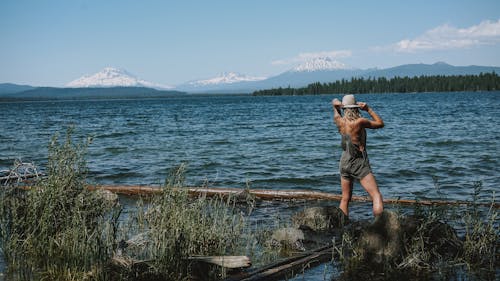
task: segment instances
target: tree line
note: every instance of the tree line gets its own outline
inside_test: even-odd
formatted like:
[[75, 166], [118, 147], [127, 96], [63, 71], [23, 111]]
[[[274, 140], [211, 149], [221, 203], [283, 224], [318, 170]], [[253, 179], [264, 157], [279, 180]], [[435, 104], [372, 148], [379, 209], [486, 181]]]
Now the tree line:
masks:
[[353, 77], [350, 80], [344, 79], [333, 82], [325, 83], [316, 82], [300, 88], [293, 88], [289, 87], [285, 88], [277, 88], [255, 91], [252, 95], [308, 95], [329, 94], [382, 93], [400, 93], [423, 92], [445, 92], [468, 91], [491, 91], [500, 90], [500, 76], [494, 72], [490, 73], [481, 73], [478, 75], [456, 75], [450, 76], [440, 75], [407, 77], [395, 77], [388, 79], [384, 77], [374, 78]]

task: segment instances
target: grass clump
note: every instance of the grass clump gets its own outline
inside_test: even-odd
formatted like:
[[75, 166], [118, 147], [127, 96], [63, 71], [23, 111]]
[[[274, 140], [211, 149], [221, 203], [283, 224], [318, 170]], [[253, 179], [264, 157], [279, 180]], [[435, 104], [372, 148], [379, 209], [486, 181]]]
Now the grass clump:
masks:
[[68, 129], [64, 140], [60, 141], [57, 134], [51, 139], [48, 149], [47, 177], [37, 183], [28, 190], [23, 190], [16, 187], [2, 189], [0, 193], [0, 229], [1, 247], [7, 266], [8, 274], [20, 279], [74, 280], [97, 279], [105, 279], [105, 273], [102, 269], [105, 263], [112, 255], [114, 248], [118, 217], [121, 210], [115, 205], [110, 203], [99, 193], [91, 192], [86, 189], [86, 166], [85, 155], [88, 142], [76, 145], [72, 139], [72, 130]]
[[493, 207], [493, 203], [495, 199], [493, 194], [491, 207], [487, 211], [486, 215], [483, 216], [477, 203], [482, 187], [482, 183], [477, 181], [474, 185], [473, 202], [472, 206], [466, 213], [464, 217], [465, 230], [464, 249], [464, 254], [463, 259], [469, 267], [476, 270], [480, 269], [484, 269], [488, 271], [494, 271], [498, 261], [498, 253], [500, 241], [499, 234], [498, 213]]
[[340, 280], [358, 280], [362, 279], [377, 280], [398, 280], [402, 279], [413, 280], [427, 279], [438, 280], [459, 278], [487, 280], [496, 280], [498, 276], [498, 259], [499, 233], [498, 214], [493, 205], [488, 209], [482, 208], [478, 202], [479, 194], [481, 190], [481, 182], [475, 184], [472, 204], [465, 209], [461, 209], [461, 216], [456, 216], [457, 212], [447, 207], [432, 206], [428, 207], [417, 206], [412, 215], [405, 216], [400, 215], [399, 219], [402, 233], [402, 250], [399, 256], [391, 262], [387, 260], [381, 263], [374, 262], [363, 258], [359, 253], [360, 241], [360, 235], [351, 229], [347, 229], [342, 238], [342, 245], [336, 250], [340, 257], [339, 263], [343, 273]]
[[148, 237], [141, 247], [133, 247], [134, 242], [128, 244], [132, 246], [124, 250], [132, 258], [147, 261], [149, 269], [138, 274], [132, 270], [122, 273], [122, 277], [134, 275], [137, 280], [157, 279], [168, 280], [187, 280], [192, 275], [201, 275], [205, 278], [218, 278], [221, 273], [220, 268], [203, 268], [204, 266], [190, 261], [189, 257], [198, 256], [238, 255], [237, 249], [241, 250], [245, 226], [244, 217], [235, 208], [233, 199], [199, 197], [194, 199], [190, 198], [187, 189], [182, 188], [184, 184], [184, 173], [186, 166], [182, 164], [171, 171], [161, 195], [153, 197], [145, 206], [140, 203], [135, 214], [131, 216], [129, 226], [129, 233]]

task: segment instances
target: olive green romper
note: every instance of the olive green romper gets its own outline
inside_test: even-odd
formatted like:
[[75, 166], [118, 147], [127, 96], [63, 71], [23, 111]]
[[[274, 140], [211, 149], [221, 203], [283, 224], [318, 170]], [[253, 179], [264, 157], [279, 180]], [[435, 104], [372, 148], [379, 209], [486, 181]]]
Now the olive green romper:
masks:
[[[351, 140], [351, 136], [346, 134], [342, 134], [342, 140], [341, 144], [343, 151], [340, 161], [340, 173], [343, 178], [350, 180], [357, 179], [355, 180], [360, 180], [371, 172], [371, 168], [369, 162], [366, 150], [360, 151], [358, 144], [354, 144]], [[362, 137], [366, 138], [366, 134], [363, 134]]]

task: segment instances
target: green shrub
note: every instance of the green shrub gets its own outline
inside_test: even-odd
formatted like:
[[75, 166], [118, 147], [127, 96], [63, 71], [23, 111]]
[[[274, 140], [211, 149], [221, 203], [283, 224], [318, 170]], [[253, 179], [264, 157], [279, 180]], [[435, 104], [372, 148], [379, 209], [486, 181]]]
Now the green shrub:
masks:
[[187, 189], [183, 189], [183, 182], [185, 165], [180, 165], [170, 173], [161, 195], [153, 197], [144, 208], [141, 202], [137, 208], [137, 213], [131, 216], [132, 221], [128, 226], [135, 228], [134, 232], [147, 237], [145, 244], [133, 251], [128, 250], [128, 254], [135, 258], [150, 261], [150, 273], [163, 279], [174, 280], [180, 280], [187, 279], [191, 273], [193, 264], [187, 259], [192, 256], [233, 255], [238, 255], [235, 249], [241, 249], [242, 245], [241, 239], [244, 233], [245, 223], [243, 216], [237, 212], [231, 199], [201, 197], [194, 199], [190, 198]]
[[94, 278], [104, 278], [103, 264], [111, 257], [114, 248], [118, 216], [121, 209], [110, 203], [99, 193], [87, 191], [85, 182], [86, 170], [85, 154], [87, 143], [74, 144], [72, 140], [72, 130], [69, 129], [63, 142], [59, 142], [57, 134], [52, 138], [48, 150], [47, 177], [28, 190], [24, 190], [14, 187], [2, 190], [0, 197], [0, 225], [1, 247], [10, 273], [21, 276], [32, 276], [36, 279], [41, 278], [53, 280], [62, 280], [83, 279], [90, 276]]

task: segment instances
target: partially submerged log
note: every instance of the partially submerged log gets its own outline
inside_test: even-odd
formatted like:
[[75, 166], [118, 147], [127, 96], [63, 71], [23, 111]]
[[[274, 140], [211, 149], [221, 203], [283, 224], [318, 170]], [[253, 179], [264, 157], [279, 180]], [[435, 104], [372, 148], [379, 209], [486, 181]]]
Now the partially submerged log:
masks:
[[208, 263], [217, 265], [222, 267], [231, 269], [240, 268], [247, 268], [251, 266], [251, 260], [246, 256], [194, 256], [188, 258], [188, 260]]
[[[237, 196], [242, 193], [245, 192], [254, 197], [263, 200], [319, 200], [340, 201], [343, 195], [309, 190], [277, 190], [255, 189], [225, 188], [186, 187], [189, 193], [194, 196]], [[108, 190], [114, 193], [131, 196], [136, 195], [153, 195], [162, 193], [162, 189], [158, 187], [146, 186], [118, 185], [102, 185], [100, 186], [89, 186], [88, 188], [91, 190], [101, 189]], [[415, 205], [425, 205], [429, 206], [436, 205], [470, 205], [474, 202], [466, 201], [423, 200], [383, 198], [383, 203], [388, 204]], [[357, 202], [371, 202], [370, 196], [357, 196], [353, 195], [350, 201]], [[492, 203], [475, 203], [484, 206], [491, 206], [496, 209], [500, 208], [500, 204], [496, 202]]]
[[103, 185], [95, 186], [89, 185], [88, 188], [90, 190], [96, 190], [100, 189], [107, 190], [114, 193], [118, 194], [131, 196], [138, 195], [151, 195], [160, 194], [162, 191], [162, 189], [157, 187], [147, 186], [139, 186], [117, 185]]
[[289, 258], [264, 267], [236, 276], [225, 279], [225, 281], [246, 281], [269, 280], [275, 280], [283, 277], [292, 272], [301, 272], [306, 268], [331, 259], [333, 251], [333, 245], [328, 245], [307, 253]]

